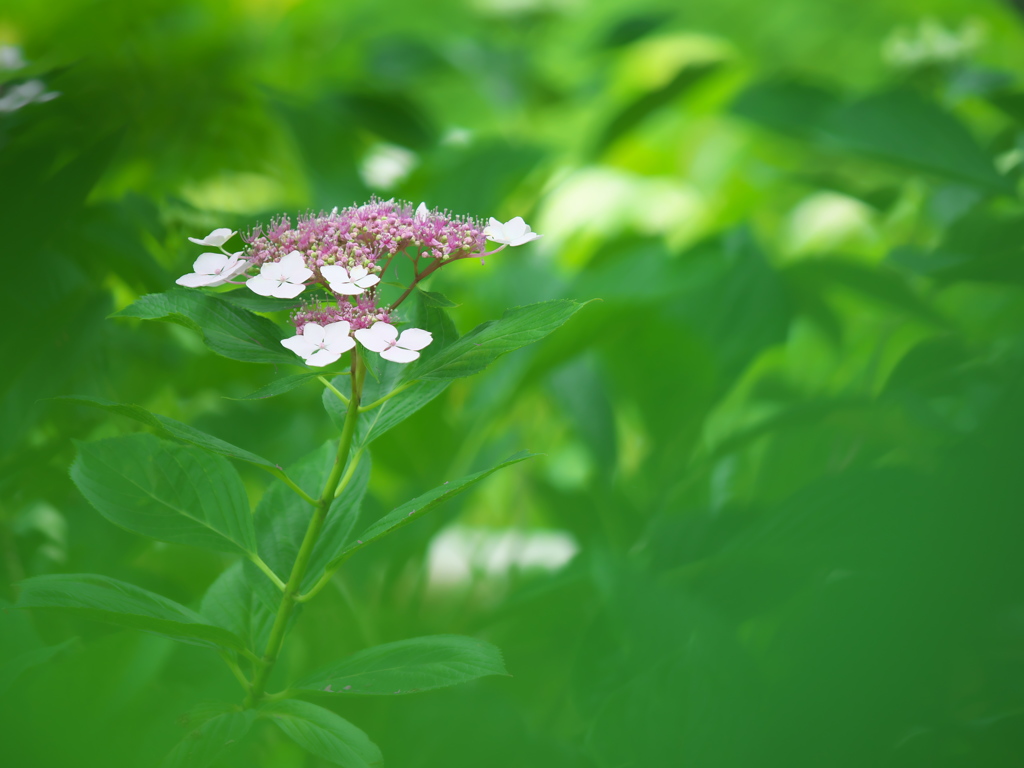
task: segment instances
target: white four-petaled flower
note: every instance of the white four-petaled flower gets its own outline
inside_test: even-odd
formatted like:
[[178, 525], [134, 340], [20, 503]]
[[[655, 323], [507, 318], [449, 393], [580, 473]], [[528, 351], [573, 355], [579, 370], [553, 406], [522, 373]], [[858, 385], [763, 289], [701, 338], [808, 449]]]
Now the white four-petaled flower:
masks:
[[483, 230], [483, 234], [491, 241], [515, 247], [529, 242], [543, 236], [532, 231], [530, 226], [526, 224], [522, 218], [517, 216], [507, 222], [503, 223], [492, 217], [489, 221], [489, 225]]
[[354, 332], [356, 339], [366, 348], [372, 351], [380, 353], [382, 358], [399, 363], [409, 363], [419, 358], [419, 351], [429, 345], [432, 341], [432, 336], [430, 332], [416, 328], [405, 329], [399, 337], [396, 327], [384, 322], [376, 322], [369, 328], [359, 329]]
[[363, 266], [354, 266], [350, 270], [338, 265], [320, 267], [321, 274], [328, 280], [331, 290], [338, 294], [349, 295], [359, 295], [367, 288], [371, 287], [380, 281], [379, 276], [371, 273]]
[[314, 323], [306, 323], [301, 334], [282, 340], [281, 344], [302, 357], [308, 365], [320, 367], [334, 363], [346, 352], [355, 346], [355, 342], [350, 335], [350, 325], [348, 321], [338, 321], [324, 326]]
[[216, 253], [203, 253], [193, 264], [194, 273], [184, 275], [176, 280], [177, 284], [188, 287], [210, 287], [222, 285], [234, 277], [246, 271], [251, 266], [249, 262], [241, 258], [242, 251], [229, 256], [224, 254]]
[[237, 233], [227, 228], [219, 228], [214, 230], [204, 238], [200, 239], [189, 237], [188, 239], [195, 244], [216, 247], [220, 247]]
[[305, 261], [301, 253], [293, 250], [279, 261], [263, 263], [260, 274], [247, 280], [246, 285], [257, 294], [264, 296], [270, 296], [289, 299], [298, 296], [305, 288], [304, 282], [313, 276], [313, 272], [305, 266]]

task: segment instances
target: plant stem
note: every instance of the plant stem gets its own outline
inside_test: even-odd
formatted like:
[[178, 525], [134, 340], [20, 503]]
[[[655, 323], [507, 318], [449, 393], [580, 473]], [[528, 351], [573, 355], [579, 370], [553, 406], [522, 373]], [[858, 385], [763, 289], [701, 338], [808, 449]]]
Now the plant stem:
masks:
[[418, 382], [417, 380], [413, 380], [399, 386], [386, 395], [382, 397], [370, 404], [360, 408], [360, 414], [371, 410], [377, 407], [393, 397], [404, 391]]
[[253, 708], [263, 697], [270, 674], [280, 654], [289, 620], [294, 610], [312, 554], [348, 460], [357, 420], [365, 366], [360, 365], [359, 354], [352, 352], [352, 391], [334, 465], [315, 508], [286, 585], [263, 657], [255, 670], [251, 687], [244, 704], [245, 708]]
[[423, 272], [417, 274], [415, 278], [405, 291], [401, 295], [390, 307], [390, 311], [394, 311], [416, 287], [420, 282], [439, 268], [443, 262], [436, 258]]

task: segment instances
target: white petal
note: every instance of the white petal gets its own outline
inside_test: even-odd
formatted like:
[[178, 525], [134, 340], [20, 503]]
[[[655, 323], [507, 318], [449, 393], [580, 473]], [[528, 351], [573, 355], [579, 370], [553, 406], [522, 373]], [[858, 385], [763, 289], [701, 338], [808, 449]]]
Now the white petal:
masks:
[[316, 352], [306, 358], [306, 363], [311, 366], [320, 367], [328, 365], [338, 360], [343, 352], [329, 349], [318, 349]]
[[227, 256], [217, 253], [211, 253], [207, 252], [200, 255], [195, 261], [193, 265], [194, 271], [199, 274], [215, 275], [219, 275], [230, 260]]
[[384, 340], [379, 338], [369, 329], [364, 328], [354, 331], [355, 338], [367, 349], [376, 352], [380, 352], [387, 348], [387, 344]]
[[350, 282], [348, 271], [344, 267], [337, 265], [328, 265], [320, 268], [321, 275], [330, 282]]
[[342, 295], [358, 295], [363, 293], [363, 289], [352, 283], [331, 283], [331, 290]]
[[351, 281], [355, 283], [368, 274], [368, 270], [363, 266], [359, 265], [353, 267], [350, 271], [350, 277]]
[[340, 354], [349, 350], [355, 346], [355, 342], [350, 335], [350, 324], [346, 321], [340, 321], [327, 325], [324, 329], [324, 338], [328, 348], [337, 352]]
[[290, 279], [303, 273], [308, 273], [299, 278], [299, 280], [306, 280], [312, 273], [306, 266], [305, 260], [299, 251], [292, 251], [284, 257], [278, 263], [282, 271], [282, 275], [287, 275]]
[[302, 331], [302, 336], [315, 344], [323, 343], [325, 339], [325, 328], [319, 325], [320, 324], [310, 322], [305, 324]]
[[263, 296], [273, 296], [278, 284], [278, 280], [269, 279], [263, 275], [262, 269], [261, 274], [251, 278], [246, 281], [246, 285], [254, 292]]
[[354, 332], [355, 337], [363, 346], [372, 351], [377, 352], [381, 352], [390, 346], [393, 341], [397, 338], [397, 330], [392, 326], [386, 323], [377, 321], [374, 325], [367, 329], [359, 329]]
[[398, 336], [398, 332], [395, 326], [382, 321], [377, 321], [368, 329], [377, 336], [390, 343], [395, 341]]
[[425, 202], [421, 202], [417, 208], [415, 213], [415, 217], [417, 221], [422, 221], [426, 220], [429, 215], [429, 210], [426, 205]]
[[238, 260], [232, 265], [222, 271], [222, 277], [225, 277], [229, 279], [244, 273], [250, 268], [251, 264], [248, 260], [241, 258], [241, 252], [233, 254], [232, 258]]
[[509, 245], [513, 247], [527, 243], [542, 237], [542, 235], [528, 231], [526, 234], [509, 242]]
[[526, 234], [530, 228], [526, 224], [522, 217], [517, 216], [505, 223], [504, 228], [505, 234], [509, 240], [515, 240]]
[[365, 289], [373, 286], [380, 282], [380, 277], [374, 274], [369, 274], [358, 279], [354, 280], [354, 284], [359, 287]]
[[221, 246], [237, 233], [227, 228], [219, 228], [214, 230], [202, 240], [190, 237], [187, 239], [196, 244], [217, 247]]
[[315, 352], [318, 348], [316, 344], [310, 339], [302, 335], [298, 335], [282, 340], [281, 344], [303, 358], [307, 358]]
[[179, 277], [175, 282], [180, 285], [187, 287], [208, 287], [223, 284], [223, 280], [219, 276], [202, 274], [191, 273]]
[[276, 281], [286, 277], [285, 269], [281, 265], [279, 262], [265, 262], [260, 268], [259, 276], [266, 279]]
[[410, 328], [403, 331], [397, 342], [398, 346], [408, 350], [420, 350], [429, 345], [432, 341], [432, 335], [430, 332], [416, 328]]
[[279, 285], [275, 282], [273, 291], [270, 295], [278, 298], [291, 299], [296, 297], [304, 291], [306, 286], [300, 283], [291, 283], [287, 282]]
[[398, 363], [408, 363], [416, 360], [419, 356], [419, 352], [405, 349], [396, 346], [385, 350], [380, 353], [381, 357], [387, 360]]

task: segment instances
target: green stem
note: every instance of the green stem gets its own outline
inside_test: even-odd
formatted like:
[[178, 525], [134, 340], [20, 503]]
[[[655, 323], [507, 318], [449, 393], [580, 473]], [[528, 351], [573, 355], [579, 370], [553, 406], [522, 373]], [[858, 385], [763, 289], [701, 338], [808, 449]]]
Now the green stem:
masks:
[[226, 652], [221, 652], [220, 655], [235, 677], [246, 691], [248, 691], [250, 686], [250, 682], [246, 677], [235, 660]]
[[317, 504], [317, 500], [312, 497], [287, 476], [287, 474], [282, 470], [269, 470], [272, 474], [280, 479], [290, 488], [294, 491], [304, 500], [308, 503], [315, 506]]
[[344, 404], [348, 407], [349, 399], [345, 396], [336, 388], [326, 378], [321, 376], [317, 379], [322, 382], [324, 386], [328, 389]]
[[352, 391], [334, 465], [315, 508], [286, 585], [269, 637], [263, 657], [255, 670], [251, 687], [244, 704], [245, 708], [251, 708], [263, 699], [267, 682], [280, 653], [289, 620], [294, 610], [312, 554], [348, 460], [358, 417], [360, 398], [365, 369], [360, 363], [358, 354], [352, 353]]
[[360, 407], [360, 413], [363, 413], [372, 410], [398, 394], [404, 391], [418, 382], [417, 380], [413, 380], [397, 387], [388, 394], [382, 397], [368, 405]]
[[250, 556], [250, 560], [272, 581], [279, 590], [284, 591], [286, 585], [260, 557], [253, 552]]

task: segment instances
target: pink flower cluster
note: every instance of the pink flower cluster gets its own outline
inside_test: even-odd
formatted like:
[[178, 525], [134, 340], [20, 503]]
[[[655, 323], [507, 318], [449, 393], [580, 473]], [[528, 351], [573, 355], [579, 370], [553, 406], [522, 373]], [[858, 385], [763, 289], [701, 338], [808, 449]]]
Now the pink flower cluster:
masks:
[[307, 323], [313, 323], [322, 326], [341, 321], [347, 321], [353, 331], [363, 328], [369, 328], [377, 321], [391, 324], [391, 313], [388, 307], [377, 307], [373, 297], [357, 298], [355, 305], [342, 298], [335, 304], [329, 304], [317, 299], [310, 303], [305, 303], [291, 314], [291, 320], [300, 334]]
[[409, 203], [373, 199], [366, 204], [324, 213], [300, 216], [294, 228], [287, 217], [276, 218], [267, 229], [257, 228], [245, 238], [248, 244], [246, 257], [255, 266], [280, 259], [295, 250], [303, 254], [307, 267], [316, 274], [316, 281], [321, 283], [319, 269], [324, 266], [363, 267], [373, 273], [379, 273], [391, 258], [407, 248], [415, 248], [421, 255], [445, 261], [479, 255], [487, 249], [483, 223], [469, 217], [458, 217], [447, 212], [429, 211], [423, 205], [416, 212]]

